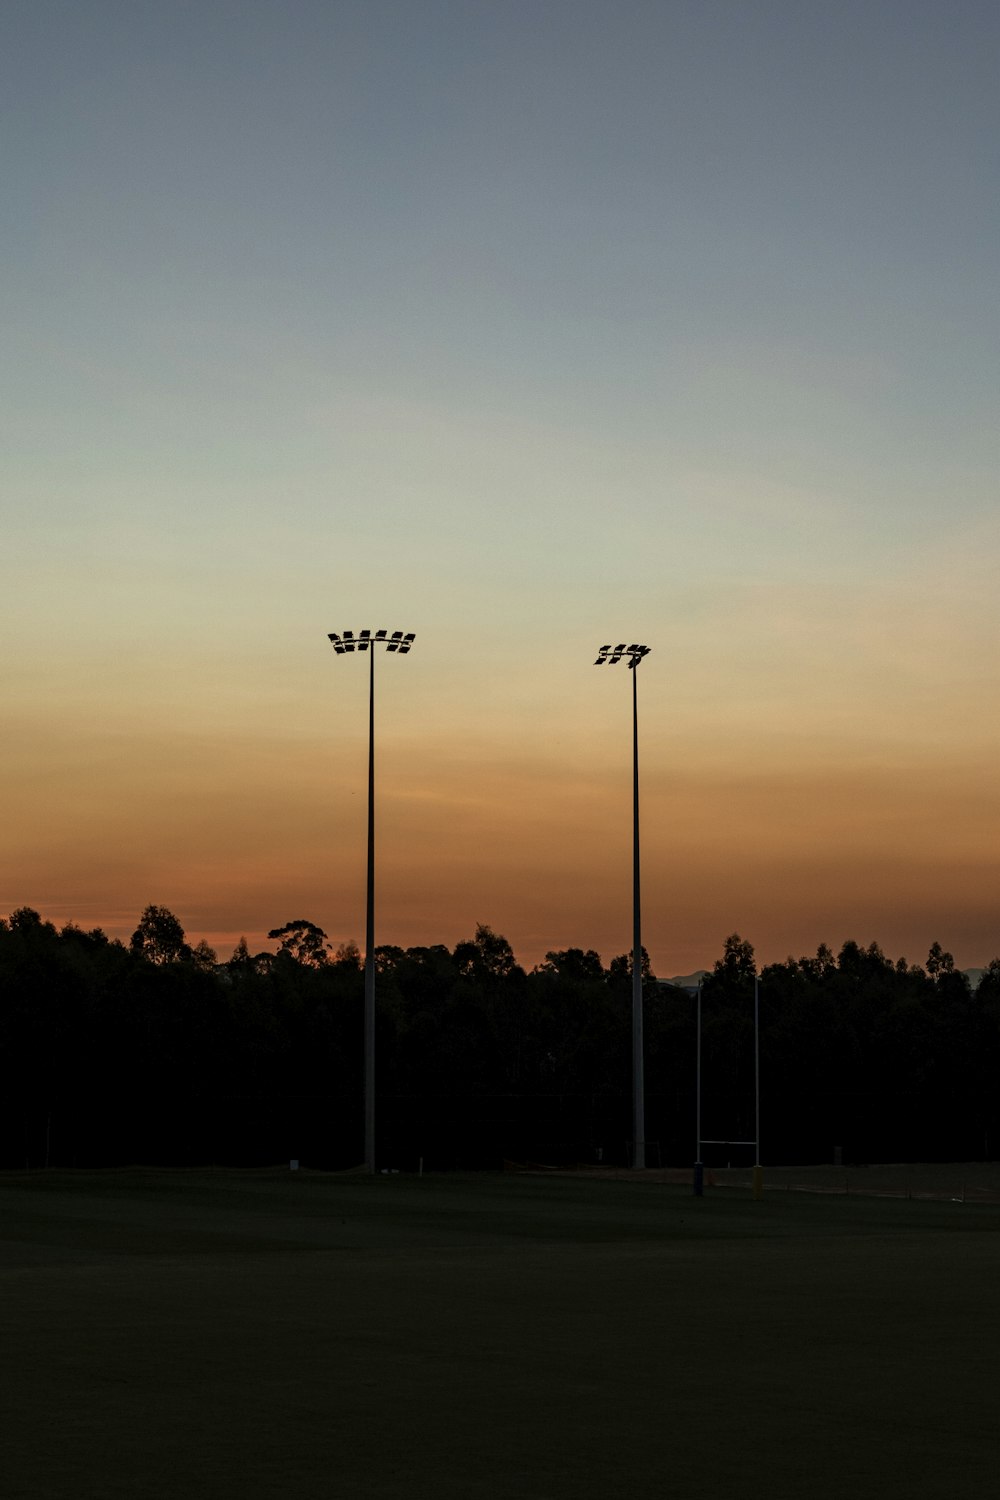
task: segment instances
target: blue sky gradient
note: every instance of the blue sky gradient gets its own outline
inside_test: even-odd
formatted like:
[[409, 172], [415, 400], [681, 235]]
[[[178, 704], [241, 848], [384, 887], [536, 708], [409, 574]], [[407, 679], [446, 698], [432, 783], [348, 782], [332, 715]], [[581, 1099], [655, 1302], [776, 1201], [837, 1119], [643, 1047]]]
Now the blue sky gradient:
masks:
[[0, 121], [5, 157], [4, 356], [0, 370], [9, 724], [0, 772], [11, 803], [0, 900], [124, 929], [148, 900], [174, 905], [193, 934], [225, 943], [304, 914], [341, 938], [359, 935], [364, 690], [327, 651], [324, 632], [353, 624], [416, 629], [419, 645], [381, 699], [385, 941], [448, 941], [489, 920], [530, 960], [570, 942], [618, 952], [628, 945], [627, 688], [595, 680], [591, 651], [605, 639], [647, 639], [655, 651], [642, 668], [649, 948], [661, 972], [691, 970], [738, 927], [768, 956], [850, 936], [923, 951], [937, 937], [970, 964], [1000, 952], [996, 889], [998, 446], [997, 154], [1000, 11], [994, 3], [579, 0], [15, 4], [0, 22]]

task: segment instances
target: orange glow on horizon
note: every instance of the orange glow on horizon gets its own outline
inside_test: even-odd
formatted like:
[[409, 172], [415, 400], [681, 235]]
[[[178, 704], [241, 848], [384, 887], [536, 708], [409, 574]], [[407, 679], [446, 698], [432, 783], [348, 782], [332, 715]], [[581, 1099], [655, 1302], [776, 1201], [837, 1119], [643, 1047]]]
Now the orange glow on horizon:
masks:
[[[854, 937], [919, 962], [937, 938], [964, 964], [981, 964], [1000, 952], [1000, 923], [993, 899], [996, 863], [984, 830], [1000, 825], [1000, 799], [989, 760], [971, 754], [943, 777], [939, 769], [903, 752], [840, 768], [820, 761], [781, 766], [778, 751], [746, 761], [738, 776], [709, 748], [661, 740], [644, 746], [642, 781], [643, 936], [656, 972], [669, 975], [711, 965], [730, 931], [739, 930], [765, 963]], [[17, 856], [4, 871], [5, 909], [31, 904], [52, 920], [99, 926], [126, 941], [146, 903], [166, 904], [179, 915], [192, 942], [204, 936], [224, 959], [243, 934], [254, 949], [268, 947], [266, 931], [298, 916], [318, 922], [334, 943], [364, 940], [365, 742], [355, 735], [334, 754], [321, 742], [205, 736], [114, 736], [74, 746], [74, 771], [37, 745], [33, 796], [12, 811], [6, 834]], [[380, 749], [377, 803], [377, 939], [402, 946], [459, 941], [482, 920], [509, 938], [520, 961], [530, 968], [551, 948], [596, 948], [606, 963], [631, 943], [631, 788], [627, 745], [583, 746], [564, 758], [542, 745], [536, 757], [477, 744], [449, 753], [446, 747], [391, 740]]]

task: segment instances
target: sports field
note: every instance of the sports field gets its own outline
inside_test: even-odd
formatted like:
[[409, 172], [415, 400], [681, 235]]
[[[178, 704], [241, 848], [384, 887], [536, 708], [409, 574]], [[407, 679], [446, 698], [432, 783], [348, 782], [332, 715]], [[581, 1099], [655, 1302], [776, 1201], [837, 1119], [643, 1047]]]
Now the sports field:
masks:
[[1000, 1465], [1000, 1206], [770, 1191], [759, 1204], [736, 1188], [694, 1200], [686, 1188], [651, 1182], [517, 1176], [372, 1177], [280, 1172], [131, 1172], [0, 1174], [3, 1412], [2, 1493], [6, 1500], [155, 1500], [178, 1497], [496, 1500], [731, 1497], [735, 1500], [962, 1500], [994, 1493]]

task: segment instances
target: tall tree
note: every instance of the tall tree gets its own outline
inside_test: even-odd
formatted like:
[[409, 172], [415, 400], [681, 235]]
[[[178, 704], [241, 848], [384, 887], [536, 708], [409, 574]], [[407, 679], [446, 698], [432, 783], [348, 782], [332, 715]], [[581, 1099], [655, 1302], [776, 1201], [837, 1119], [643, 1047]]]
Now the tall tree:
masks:
[[475, 938], [458, 943], [454, 949], [453, 960], [460, 974], [477, 982], [487, 982], [509, 979], [517, 976], [524, 977], [508, 940], [485, 924], [477, 924]]
[[268, 932], [268, 938], [279, 942], [279, 955], [283, 954], [304, 966], [317, 968], [325, 966], [329, 960], [329, 953], [327, 935], [319, 926], [305, 919], [296, 919]]
[[[605, 976], [600, 956], [595, 950], [583, 950], [579, 948], [570, 948], [566, 950], [547, 951], [545, 961], [536, 967], [535, 972], [539, 974], [551, 974], [561, 979], [579, 982], [603, 980]], [[644, 977], [648, 977], [645, 971], [648, 967], [648, 955], [645, 962]]]
[[[631, 983], [632, 969], [632, 954], [630, 950], [628, 953], [616, 956], [610, 962], [607, 975], [608, 983], [614, 987], [629, 987]], [[649, 984], [653, 980], [649, 955], [644, 945], [640, 951], [640, 972], [643, 985]]]
[[943, 975], [953, 973], [955, 968], [954, 961], [952, 954], [944, 950], [939, 942], [935, 940], [930, 947], [926, 964], [926, 972], [931, 978], [936, 980]]
[[130, 946], [133, 953], [154, 964], [161, 965], [190, 958], [191, 950], [185, 939], [184, 930], [178, 918], [168, 908], [151, 904], [144, 909], [138, 925], [131, 938]]
[[757, 973], [753, 946], [736, 932], [725, 938], [722, 957], [715, 962], [712, 972], [704, 978], [703, 987], [706, 991], [720, 987], [728, 989], [739, 988], [751, 985]]

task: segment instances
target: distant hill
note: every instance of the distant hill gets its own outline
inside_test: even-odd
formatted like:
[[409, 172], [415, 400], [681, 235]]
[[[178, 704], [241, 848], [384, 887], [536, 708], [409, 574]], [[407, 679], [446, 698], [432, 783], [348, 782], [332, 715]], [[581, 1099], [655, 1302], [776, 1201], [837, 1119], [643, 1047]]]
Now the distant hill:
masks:
[[[691, 974], [666, 978], [657, 977], [659, 983], [694, 992], [698, 989], [700, 980], [707, 976], [710, 971], [706, 970], [698, 970]], [[986, 969], [980, 968], [968, 968], [961, 971], [968, 977], [972, 989], [976, 990]]]
[[698, 988], [700, 981], [711, 971], [705, 970], [698, 970], [691, 974], [669, 978], [659, 978], [660, 983], [695, 992]]

